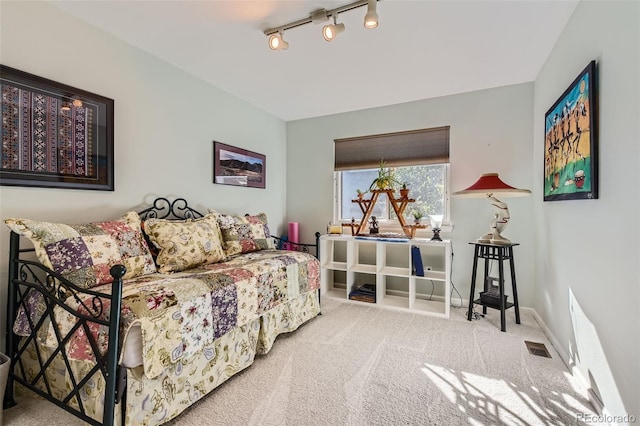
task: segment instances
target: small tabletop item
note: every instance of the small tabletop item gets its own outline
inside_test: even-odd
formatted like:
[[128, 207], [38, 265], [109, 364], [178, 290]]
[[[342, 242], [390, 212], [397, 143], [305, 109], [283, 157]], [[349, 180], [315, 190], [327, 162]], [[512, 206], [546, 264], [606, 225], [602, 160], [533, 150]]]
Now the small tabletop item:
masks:
[[372, 234], [378, 234], [379, 232], [379, 225], [376, 216], [372, 216], [371, 219], [370, 225], [370, 229], [369, 233]]

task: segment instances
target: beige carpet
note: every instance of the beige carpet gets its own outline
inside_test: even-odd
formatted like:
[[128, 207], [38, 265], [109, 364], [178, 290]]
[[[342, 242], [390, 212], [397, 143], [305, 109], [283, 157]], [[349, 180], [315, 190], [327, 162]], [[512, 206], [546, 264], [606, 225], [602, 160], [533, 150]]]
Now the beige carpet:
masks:
[[[584, 389], [579, 387], [532, 317], [523, 312], [521, 325], [515, 325], [512, 309], [507, 313], [507, 333], [499, 331], [499, 311], [491, 310], [486, 318], [467, 322], [464, 310], [452, 308], [452, 318], [447, 320], [324, 298], [323, 314], [289, 335], [279, 337], [269, 355], [257, 358], [253, 365], [231, 379], [169, 424], [192, 425], [427, 425], [431, 424], [470, 425], [560, 425], [577, 424], [577, 413], [593, 413]], [[82, 424], [62, 410], [44, 401], [23, 398], [18, 406], [4, 412], [5, 425], [67, 425]], [[528, 354], [524, 340], [544, 343], [552, 354], [551, 359]]]

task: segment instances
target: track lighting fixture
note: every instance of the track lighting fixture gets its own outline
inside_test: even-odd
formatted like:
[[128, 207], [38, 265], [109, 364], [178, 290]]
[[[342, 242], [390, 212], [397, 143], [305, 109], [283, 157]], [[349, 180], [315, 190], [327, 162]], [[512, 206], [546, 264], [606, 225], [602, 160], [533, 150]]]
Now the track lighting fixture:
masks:
[[312, 23], [317, 24], [319, 24], [325, 22], [329, 20], [329, 18], [325, 9], [320, 9], [311, 13], [311, 15], [310, 15]]
[[377, 6], [377, 0], [368, 0], [367, 12], [365, 16], [364, 23], [365, 28], [372, 29], [377, 27], [379, 22], [378, 23], [379, 18], [376, 10]]
[[318, 24], [327, 21], [331, 15], [333, 18], [333, 24], [325, 25], [322, 30], [322, 34], [326, 41], [332, 41], [339, 34], [345, 31], [345, 24], [336, 22], [338, 14], [352, 10], [360, 7], [367, 6], [367, 11], [364, 22], [365, 28], [376, 28], [378, 25], [378, 15], [376, 11], [377, 0], [361, 0], [330, 10], [320, 9], [313, 12], [307, 17], [281, 26], [268, 29], [263, 32], [269, 39], [269, 47], [273, 50], [286, 50], [289, 45], [283, 38], [283, 32], [290, 29], [311, 23]]
[[288, 49], [289, 45], [289, 43], [284, 40], [283, 37], [283, 33], [281, 30], [280, 32], [273, 34], [269, 37], [269, 47], [273, 50], [284, 50]]
[[326, 41], [331, 42], [337, 35], [345, 31], [345, 26], [343, 23], [337, 24], [336, 21], [336, 15], [333, 15], [334, 22], [333, 24], [325, 25], [322, 30], [323, 36]]

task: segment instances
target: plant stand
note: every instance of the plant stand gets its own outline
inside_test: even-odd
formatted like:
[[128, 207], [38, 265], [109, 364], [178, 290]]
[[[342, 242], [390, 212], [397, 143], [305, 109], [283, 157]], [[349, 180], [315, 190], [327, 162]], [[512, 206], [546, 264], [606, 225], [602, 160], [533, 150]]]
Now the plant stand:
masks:
[[416, 201], [407, 197], [394, 198], [394, 190], [390, 189], [384, 190], [371, 190], [372, 195], [370, 199], [360, 198], [351, 200], [358, 204], [363, 213], [363, 217], [359, 224], [351, 223], [342, 225], [346, 227], [350, 227], [353, 235], [361, 235], [365, 229], [373, 211], [375, 205], [381, 194], [386, 194], [394, 210], [405, 235], [410, 238], [414, 238], [416, 230], [426, 228], [426, 226], [418, 224], [411, 225], [407, 225], [403, 214], [408, 204]]

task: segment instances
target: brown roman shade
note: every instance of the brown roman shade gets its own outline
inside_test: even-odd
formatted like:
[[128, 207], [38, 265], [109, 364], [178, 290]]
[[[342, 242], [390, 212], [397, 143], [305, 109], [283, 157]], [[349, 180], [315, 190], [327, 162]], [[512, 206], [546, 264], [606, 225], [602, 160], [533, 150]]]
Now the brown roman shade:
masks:
[[380, 160], [384, 160], [387, 166], [404, 166], [430, 164], [441, 164], [449, 162], [449, 126], [434, 128], [348, 138], [334, 139], [335, 153], [335, 171], [375, 168], [379, 166]]

